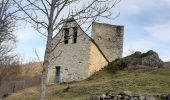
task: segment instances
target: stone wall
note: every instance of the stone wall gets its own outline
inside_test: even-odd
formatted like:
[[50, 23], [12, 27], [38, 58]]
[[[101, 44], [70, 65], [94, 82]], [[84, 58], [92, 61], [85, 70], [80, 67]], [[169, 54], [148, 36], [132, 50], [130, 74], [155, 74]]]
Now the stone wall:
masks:
[[[56, 37], [55, 36], [52, 42], [54, 48], [58, 41], [61, 41], [51, 54], [50, 63], [48, 71], [47, 79], [47, 83], [52, 84], [50, 83], [54, 83], [55, 78], [56, 74], [56, 70], [55, 68], [56, 66], [60, 66], [60, 82], [67, 82], [84, 80], [84, 79], [88, 78], [88, 57], [89, 43], [91, 39], [89, 38], [77, 24], [76, 22], [72, 22], [65, 25], [64, 28], [71, 28], [76, 26], [78, 27], [77, 32], [77, 43], [73, 43], [72, 37], [73, 35], [71, 31], [70, 34], [69, 44], [64, 44], [64, 36], [62, 30], [58, 33]], [[72, 31], [72, 29], [69, 30]]]
[[103, 56], [96, 46], [93, 42], [90, 42], [89, 51], [89, 61], [88, 59], [89, 63], [89, 68], [88, 72], [89, 76], [90, 76], [96, 72], [97, 71], [98, 71], [108, 65], [108, 62], [107, 61]]
[[114, 61], [116, 58], [120, 58], [122, 57], [123, 47], [123, 34], [124, 28], [123, 26], [119, 26], [115, 25], [104, 24], [93, 22], [92, 27], [92, 37], [97, 44], [105, 55], [106, 57], [109, 61], [110, 62]]
[[[74, 20], [70, 20], [69, 22], [65, 24], [60, 32], [53, 38], [52, 43], [52, 48], [54, 48], [54, 51], [50, 54], [50, 58], [49, 60], [50, 62], [48, 70], [47, 78], [47, 82], [48, 84], [55, 83], [56, 75], [56, 68], [54, 67], [60, 67], [60, 82], [65, 82], [78, 81], [86, 79], [90, 76], [95, 72], [100, 70], [102, 68], [107, 65], [109, 61], [112, 61], [117, 58], [122, 56], [122, 51], [123, 39], [122, 41], [123, 35], [123, 27], [121, 26], [117, 26], [107, 25], [103, 24], [93, 23], [93, 36], [94, 40], [89, 37], [80, 27]], [[68, 29], [69, 27], [69, 40], [68, 44], [64, 44], [64, 30]], [[73, 40], [73, 35], [75, 27], [77, 27], [77, 41], [75, 44]]]

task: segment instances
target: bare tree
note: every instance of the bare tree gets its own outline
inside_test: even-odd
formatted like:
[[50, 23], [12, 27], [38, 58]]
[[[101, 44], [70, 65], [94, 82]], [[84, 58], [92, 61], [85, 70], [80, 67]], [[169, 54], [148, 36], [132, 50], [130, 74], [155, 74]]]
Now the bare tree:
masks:
[[[16, 37], [14, 33], [16, 17], [15, 15], [18, 10], [13, 7], [14, 3], [10, 0], [0, 0], [0, 84], [1, 84], [6, 81], [4, 80], [11, 75], [15, 74], [13, 73], [15, 72], [11, 70], [17, 70], [18, 72], [18, 68], [16, 64], [20, 63], [19, 62], [19, 60], [16, 54], [13, 53], [13, 50], [15, 46], [16, 42]], [[14, 74], [11, 74], [12, 73]]]
[[15, 35], [13, 33], [15, 25], [15, 18], [14, 14], [16, 11], [17, 10], [13, 10], [10, 8], [14, 5], [13, 4], [11, 0], [1, 0], [0, 3], [0, 65], [3, 66], [1, 65], [11, 64], [13, 62], [15, 55], [12, 55], [11, 53], [15, 45], [16, 39]]
[[79, 22], [81, 24], [82, 24], [94, 21], [99, 17], [101, 17], [110, 18], [112, 14], [111, 9], [115, 7], [116, 4], [120, 2], [120, 0], [23, 0], [19, 1], [17, 0], [13, 0], [17, 5], [23, 12], [22, 16], [21, 17], [25, 16], [25, 19], [26, 21], [31, 23], [35, 27], [37, 31], [47, 37], [46, 45], [46, 49], [44, 59], [42, 75], [41, 82], [40, 96], [40, 100], [45, 100], [45, 88], [46, 78], [49, 62], [50, 54], [54, 49], [55, 48], [51, 48], [51, 42], [53, 38], [55, 31], [56, 31], [60, 30], [61, 26], [62, 25], [63, 25], [65, 21], [71, 18], [73, 18]]

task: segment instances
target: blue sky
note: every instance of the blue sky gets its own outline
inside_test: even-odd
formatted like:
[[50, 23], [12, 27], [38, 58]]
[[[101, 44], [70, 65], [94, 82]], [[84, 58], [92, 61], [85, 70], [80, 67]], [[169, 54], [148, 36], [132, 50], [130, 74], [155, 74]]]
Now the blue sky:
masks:
[[[123, 25], [125, 26], [124, 35], [124, 53], [123, 51], [124, 56], [128, 55], [129, 54], [133, 51], [138, 51], [145, 52], [149, 50], [153, 50], [159, 53], [160, 57], [165, 61], [170, 60], [170, 12], [169, 14], [170, 8], [170, 0], [146, 0], [148, 1], [140, 0], [122, 0], [112, 11], [114, 15], [113, 16], [120, 12], [120, 13], [119, 17], [114, 20], [110, 20], [102, 19], [99, 21], [102, 22], [112, 24], [118, 24]], [[16, 31], [18, 39], [17, 47], [15, 51], [22, 57], [26, 60], [23, 61], [27, 62], [31, 60], [36, 60], [37, 58], [35, 55], [34, 50], [36, 49], [41, 60], [43, 58], [45, 47], [45, 38], [39, 34], [28, 24], [23, 24], [21, 21], [18, 25], [17, 31]]]

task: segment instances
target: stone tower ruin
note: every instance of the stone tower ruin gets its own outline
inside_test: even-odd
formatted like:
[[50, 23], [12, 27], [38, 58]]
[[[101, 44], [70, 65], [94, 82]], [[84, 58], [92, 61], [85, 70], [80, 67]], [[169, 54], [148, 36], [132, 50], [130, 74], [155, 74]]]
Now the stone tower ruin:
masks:
[[124, 26], [116, 25], [105, 24], [101, 23], [93, 22], [92, 25], [92, 37], [94, 41], [95, 41], [106, 57], [109, 61], [110, 62], [111, 62], [118, 58], [122, 57], [123, 47], [123, 38]]

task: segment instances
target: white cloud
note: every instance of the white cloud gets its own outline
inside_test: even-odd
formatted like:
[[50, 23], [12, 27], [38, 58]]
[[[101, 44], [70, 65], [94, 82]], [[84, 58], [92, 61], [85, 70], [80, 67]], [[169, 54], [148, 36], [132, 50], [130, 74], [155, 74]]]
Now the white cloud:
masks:
[[34, 29], [32, 28], [30, 24], [21, 23], [22, 24], [17, 25], [20, 27], [16, 27], [19, 29], [17, 31], [16, 29], [17, 42], [17, 47], [15, 51], [19, 54], [19, 55], [24, 57], [24, 63], [28, 62], [29, 61], [31, 60], [29, 59], [34, 59], [38, 60], [37, 59], [36, 55], [34, 51], [35, 48], [40, 58], [40, 60], [43, 60], [44, 53], [45, 47], [45, 37], [44, 37], [40, 34]]
[[153, 11], [157, 11], [159, 9], [163, 9], [168, 10], [164, 8], [166, 7], [170, 7], [170, 0], [146, 0], [148, 1], [140, 0], [122, 0], [118, 6], [117, 5], [116, 11], [117, 9], [120, 13], [121, 11], [121, 14], [126, 15], [130, 15], [134, 16], [131, 14], [141, 14], [142, 12], [146, 12], [150, 11], [149, 12]]
[[170, 60], [169, 49], [170, 49], [169, 47], [165, 47], [165, 45], [162, 46], [160, 43], [153, 38], [151, 37], [149, 37], [145, 39], [133, 40], [132, 41], [125, 44], [124, 49], [123, 55], [124, 57], [131, 54], [135, 52], [135, 51], [146, 52], [149, 50], [153, 50], [157, 52], [158, 53], [160, 58], [164, 61], [166, 61]]
[[161, 42], [167, 43], [170, 44], [170, 27], [169, 29], [170, 25], [170, 22], [166, 22], [168, 23], [156, 24], [152, 26], [147, 27], [145, 28], [148, 33], [154, 38], [160, 41]]
[[137, 5], [139, 4], [135, 4], [137, 3], [132, 0], [124, 0], [120, 2], [121, 3], [117, 5], [119, 6], [117, 6], [115, 11], [117, 11], [121, 13], [122, 16], [122, 14], [125, 15], [138, 14], [141, 12], [141, 8]]
[[36, 38], [36, 31], [33, 29], [32, 28], [30, 25], [31, 24], [27, 24], [24, 22], [22, 23], [17, 23], [17, 26], [18, 30], [16, 32], [17, 38], [19, 42], [24, 42], [32, 40], [35, 38]]
[[130, 54], [134, 51], [136, 51], [145, 52], [149, 50], [154, 50], [152, 49], [156, 48], [157, 45], [156, 44], [154, 40], [148, 38], [146, 39], [140, 39], [132, 40], [132, 41], [125, 44], [124, 51], [124, 56], [126, 56]]
[[169, 25], [170, 27], [170, 22], [169, 20], [170, 16], [168, 11], [170, 10], [170, 0], [150, 0], [146, 1], [140, 0], [122, 0], [116, 9], [121, 13], [120, 18], [116, 20], [121, 20], [122, 22], [122, 18], [126, 29], [125, 33], [126, 35], [125, 39], [126, 38], [124, 46], [124, 56], [130, 54], [129, 50], [139, 51], [144, 52], [151, 49], [157, 52], [163, 60], [170, 58], [169, 51], [170, 48], [167, 48], [170, 43], [170, 30]]

